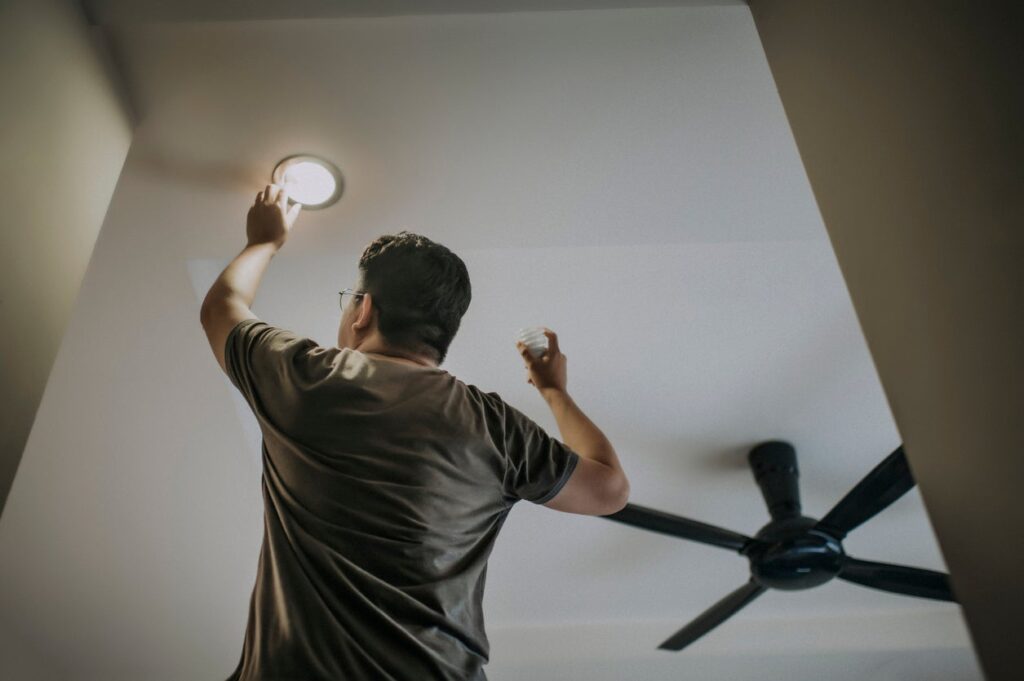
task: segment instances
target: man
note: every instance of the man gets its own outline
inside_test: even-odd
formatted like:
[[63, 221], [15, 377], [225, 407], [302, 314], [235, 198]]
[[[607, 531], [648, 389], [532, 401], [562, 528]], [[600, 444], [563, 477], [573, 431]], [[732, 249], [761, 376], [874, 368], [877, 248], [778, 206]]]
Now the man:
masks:
[[532, 383], [551, 407], [565, 442], [559, 442], [494, 392], [486, 393], [439, 368], [472, 297], [468, 273], [461, 259], [442, 245], [408, 232], [379, 237], [361, 254], [357, 287], [341, 294], [342, 313], [337, 347], [323, 348], [312, 340], [261, 321], [249, 310], [269, 260], [285, 242], [299, 211], [279, 187], [268, 184], [248, 213], [247, 245], [213, 284], [202, 306], [201, 321], [218, 362], [251, 407], [262, 430], [264, 534], [241, 658], [229, 681], [383, 681], [484, 680], [489, 648], [481, 609], [488, 554], [509, 511], [520, 498], [571, 514], [608, 515], [624, 508], [630, 488], [612, 445], [566, 393], [566, 361], [554, 332], [546, 330], [550, 349], [536, 360], [522, 344], [516, 344]]

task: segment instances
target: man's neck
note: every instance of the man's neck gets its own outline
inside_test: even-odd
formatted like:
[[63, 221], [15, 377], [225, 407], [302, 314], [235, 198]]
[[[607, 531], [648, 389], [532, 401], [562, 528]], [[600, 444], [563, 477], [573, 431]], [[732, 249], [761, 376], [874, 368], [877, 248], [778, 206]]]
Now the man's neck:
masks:
[[389, 351], [386, 352], [378, 350], [358, 348], [361, 353], [384, 358], [394, 361], [419, 366], [437, 367], [436, 365], [425, 359], [419, 359], [403, 355], [399, 355]]
[[355, 344], [354, 349], [365, 354], [381, 357], [394, 361], [413, 365], [437, 368], [436, 364], [429, 358], [425, 356], [406, 353], [393, 349], [385, 344], [379, 334], [375, 333], [365, 337]]

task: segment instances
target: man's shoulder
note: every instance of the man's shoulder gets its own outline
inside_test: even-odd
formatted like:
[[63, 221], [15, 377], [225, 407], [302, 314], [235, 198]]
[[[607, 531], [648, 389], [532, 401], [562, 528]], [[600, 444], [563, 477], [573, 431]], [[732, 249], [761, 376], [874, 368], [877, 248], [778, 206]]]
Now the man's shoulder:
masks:
[[459, 380], [472, 398], [489, 406], [499, 408], [503, 407], [507, 404], [497, 392], [491, 391], [486, 391], [473, 384], [464, 382]]

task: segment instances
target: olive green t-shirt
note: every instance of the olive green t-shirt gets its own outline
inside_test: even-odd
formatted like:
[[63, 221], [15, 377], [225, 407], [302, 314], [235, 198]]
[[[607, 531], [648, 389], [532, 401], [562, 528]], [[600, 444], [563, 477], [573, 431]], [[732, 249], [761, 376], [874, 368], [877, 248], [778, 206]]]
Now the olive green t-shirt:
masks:
[[482, 606], [488, 556], [507, 514], [520, 498], [539, 504], [554, 498], [574, 471], [580, 456], [492, 392], [486, 393], [439, 368], [400, 363], [347, 348], [321, 347], [314, 341], [253, 318], [236, 324], [226, 340], [226, 372], [254, 412], [262, 432], [264, 533], [240, 661], [228, 681], [484, 681], [489, 652]]

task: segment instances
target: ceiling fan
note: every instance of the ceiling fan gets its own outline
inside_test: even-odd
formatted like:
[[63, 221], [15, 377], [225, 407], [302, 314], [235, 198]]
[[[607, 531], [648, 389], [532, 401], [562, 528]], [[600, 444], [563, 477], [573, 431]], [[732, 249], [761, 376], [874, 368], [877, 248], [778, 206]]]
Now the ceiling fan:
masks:
[[659, 645], [659, 649], [678, 651], [692, 643], [744, 607], [768, 589], [797, 590], [818, 586], [835, 577], [872, 588], [918, 597], [956, 602], [947, 574], [924, 569], [855, 559], [845, 553], [841, 542], [849, 532], [887, 507], [916, 485], [901, 445], [870, 472], [819, 521], [801, 514], [796, 453], [792, 445], [783, 441], [766, 441], [752, 448], [747, 457], [772, 519], [753, 538], [722, 528], [631, 503], [618, 512], [602, 517], [649, 530], [737, 551], [750, 561], [751, 578], [747, 583], [726, 596]]

